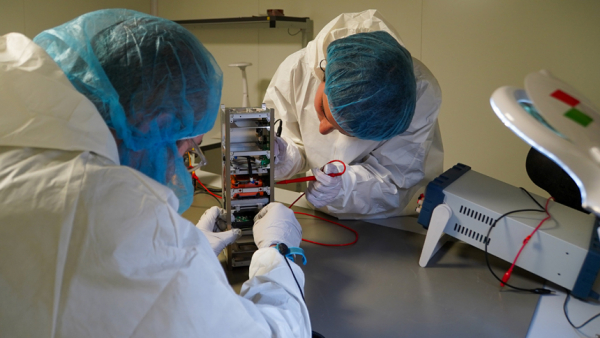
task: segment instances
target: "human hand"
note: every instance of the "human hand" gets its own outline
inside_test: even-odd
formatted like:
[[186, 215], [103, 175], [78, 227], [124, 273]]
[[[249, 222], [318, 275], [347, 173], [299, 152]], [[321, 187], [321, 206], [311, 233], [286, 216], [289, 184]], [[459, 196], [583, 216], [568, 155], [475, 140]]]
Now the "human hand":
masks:
[[273, 163], [276, 164], [282, 163], [286, 161], [287, 142], [283, 139], [280, 137], [275, 137], [275, 139], [273, 153], [274, 158]]
[[311, 204], [317, 208], [324, 207], [334, 200], [338, 195], [342, 186], [342, 179], [340, 176], [332, 177], [327, 174], [338, 173], [339, 171], [336, 165], [332, 163], [330, 163], [324, 166], [323, 171], [318, 168], [313, 168], [312, 171], [317, 181], [311, 181], [308, 185], [306, 193], [306, 198]]
[[215, 206], [205, 211], [196, 225], [196, 227], [202, 231], [207, 238], [215, 254], [217, 255], [228, 245], [234, 242], [241, 236], [241, 230], [236, 228], [228, 231], [218, 232], [225, 229], [224, 224], [226, 224], [224, 217], [226, 214], [225, 210]]
[[302, 238], [302, 229], [295, 216], [292, 210], [279, 203], [273, 202], [261, 209], [254, 219], [253, 233], [255, 242], [258, 248], [268, 247], [273, 244], [280, 243], [284, 243], [289, 247], [298, 247]]

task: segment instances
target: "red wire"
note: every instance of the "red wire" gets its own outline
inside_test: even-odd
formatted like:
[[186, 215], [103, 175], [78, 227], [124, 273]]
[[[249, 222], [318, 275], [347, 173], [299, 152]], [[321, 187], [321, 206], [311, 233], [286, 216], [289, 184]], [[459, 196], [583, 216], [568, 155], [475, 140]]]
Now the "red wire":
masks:
[[[333, 221], [325, 219], [321, 217], [300, 212], [293, 212], [296, 214], [300, 214], [309, 216], [328, 222], [342, 227], [347, 229], [351, 231], [355, 234], [355, 239], [353, 242], [340, 244], [330, 244], [317, 242], [309, 240], [303, 238], [302, 241], [324, 246], [347, 246], [355, 244], [358, 240], [358, 233], [354, 230], [348, 227]], [[290, 210], [294, 204], [301, 198], [306, 194], [304, 193], [303, 193], [289, 206]]]
[[526, 237], [523, 241], [523, 243], [514, 260], [512, 264], [508, 270], [504, 275], [501, 283], [501, 287], [504, 287], [504, 283], [508, 282], [513, 270], [520, 255], [524, 248], [533, 236], [541, 226], [546, 221], [551, 218], [551, 217], [548, 211], [548, 205], [550, 200], [555, 200], [551, 195], [547, 200], [544, 208], [547, 215], [547, 217], [542, 220], [531, 233], [531, 234]]
[[333, 160], [327, 163], [328, 164], [335, 162], [338, 162], [342, 164], [344, 168], [342, 172], [340, 173], [335, 173], [327, 174], [332, 177], [340, 176], [345, 173], [346, 169], [346, 165], [343, 161], [337, 160]]
[[305, 195], [305, 193], [303, 193], [288, 207], [291, 209], [295, 203]]
[[[347, 229], [351, 231], [355, 234], [355, 238], [353, 242], [340, 244], [333, 244], [321, 243], [305, 239], [302, 239], [302, 241], [324, 246], [347, 246], [355, 244], [358, 240], [358, 232], [348, 227], [333, 221], [325, 219], [321, 217], [300, 212], [293, 212], [296, 214], [300, 214], [310, 216], [342, 227]], [[192, 173], [192, 178], [194, 179], [211, 195], [221, 199], [222, 197], [214, 194], [211, 192], [204, 186], [195, 173]], [[306, 194], [304, 193], [298, 197], [289, 207], [291, 209], [294, 204], [301, 198]], [[334, 160], [328, 163], [337, 161], [344, 165], [344, 170], [340, 175], [346, 171], [346, 165], [342, 161]]]
[[[306, 177], [302, 177], [294, 179], [284, 180], [276, 182], [276, 184], [284, 184], [297, 183], [310, 181], [314, 181], [316, 180], [315, 176], [304, 176]], [[343, 162], [339, 160], [333, 160], [327, 163], [328, 164], [334, 162], [338, 162], [342, 164], [344, 167], [343, 171], [339, 173], [334, 173], [326, 174], [331, 177], [335, 177], [340, 176], [345, 173], [346, 169], [346, 164]], [[323, 168], [320, 169], [323, 170]]]
[[217, 195], [213, 193], [207, 188], [205, 187], [196, 175], [195, 173], [192, 173], [192, 178], [196, 180], [209, 194], [217, 198], [222, 199], [222, 197]]
[[355, 237], [354, 241], [348, 243], [338, 244], [330, 244], [317, 242], [309, 240], [303, 238], [302, 241], [324, 246], [347, 246], [355, 244], [358, 240], [359, 235], [358, 235], [357, 231], [341, 224], [315, 215], [311, 215], [306, 213], [300, 212], [294, 212], [295, 214], [299, 214], [313, 217], [342, 227], [351, 231], [354, 233]]
[[[300, 214], [309, 216], [331, 223], [342, 227], [351, 231], [355, 234], [355, 239], [353, 242], [340, 244], [330, 244], [317, 242], [309, 240], [303, 238], [302, 241], [324, 246], [347, 246], [355, 244], [358, 240], [358, 232], [348, 227], [333, 221], [331, 221], [321, 217], [300, 212], [293, 212], [296, 214]], [[345, 163], [339, 160], [333, 160], [327, 163], [338, 162], [343, 163], [344, 169], [341, 173], [335, 174], [329, 174], [333, 177], [342, 175], [346, 171], [346, 167]], [[291, 209], [297, 201], [305, 195], [303, 192], [289, 207]]]

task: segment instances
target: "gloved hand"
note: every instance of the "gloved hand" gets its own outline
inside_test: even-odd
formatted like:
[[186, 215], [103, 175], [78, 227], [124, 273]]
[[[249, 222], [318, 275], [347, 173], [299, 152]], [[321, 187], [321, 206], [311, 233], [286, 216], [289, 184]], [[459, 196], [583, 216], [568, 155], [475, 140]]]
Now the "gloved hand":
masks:
[[[198, 222], [196, 227], [202, 231], [207, 238], [215, 254], [217, 255], [228, 245], [232, 243], [241, 236], [241, 230], [236, 228], [228, 231], [218, 232], [219, 228], [223, 228], [222, 224], [224, 221], [223, 217], [226, 215], [225, 210], [215, 206], [205, 211]], [[221, 222], [221, 225], [217, 224]]]
[[273, 153], [274, 158], [273, 163], [275, 164], [284, 163], [286, 160], [287, 143], [285, 140], [280, 137], [275, 137], [275, 139]]
[[302, 230], [292, 210], [279, 203], [273, 202], [262, 208], [254, 218], [253, 234], [255, 242], [258, 248], [263, 248], [268, 247], [272, 244], [280, 243], [284, 243], [289, 247], [298, 247], [302, 238]]
[[284, 139], [276, 136], [272, 153], [273, 157], [272, 162], [274, 166], [274, 176], [276, 180], [280, 180], [286, 178], [295, 174], [298, 167], [302, 165], [302, 159], [298, 149], [293, 145], [288, 145], [288, 142]]
[[312, 172], [316, 179], [316, 181], [309, 182], [306, 194], [306, 199], [316, 208], [320, 208], [327, 205], [337, 197], [342, 187], [342, 180], [341, 176], [332, 177], [326, 174], [333, 173], [338, 173], [339, 171], [335, 164], [331, 163], [324, 166], [324, 171], [322, 171], [318, 168], [313, 168]]

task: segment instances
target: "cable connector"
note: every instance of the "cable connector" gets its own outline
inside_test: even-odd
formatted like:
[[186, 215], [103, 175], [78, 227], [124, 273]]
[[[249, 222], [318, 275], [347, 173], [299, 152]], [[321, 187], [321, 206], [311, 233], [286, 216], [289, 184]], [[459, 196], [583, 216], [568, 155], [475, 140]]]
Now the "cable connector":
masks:
[[511, 276], [513, 269], [514, 265], [509, 268], [509, 269], [504, 275], [501, 282], [501, 287], [504, 287], [506, 283], [507, 283]]
[[424, 198], [424, 194], [420, 194], [419, 198], [417, 200], [417, 207], [415, 209], [416, 212], [419, 213], [421, 212], [423, 204]]
[[277, 137], [281, 137], [282, 129], [282, 123], [283, 123], [281, 119], [279, 119], [274, 122], [275, 125], [278, 121], [279, 122], [279, 126], [277, 128], [276, 133], [275, 133]]
[[510, 278], [511, 274], [510, 272], [506, 272], [503, 277], [500, 285], [502, 287], [504, 287]]
[[555, 294], [555, 291], [543, 288], [535, 288], [537, 289], [532, 289], [531, 292], [533, 293], [542, 295]]

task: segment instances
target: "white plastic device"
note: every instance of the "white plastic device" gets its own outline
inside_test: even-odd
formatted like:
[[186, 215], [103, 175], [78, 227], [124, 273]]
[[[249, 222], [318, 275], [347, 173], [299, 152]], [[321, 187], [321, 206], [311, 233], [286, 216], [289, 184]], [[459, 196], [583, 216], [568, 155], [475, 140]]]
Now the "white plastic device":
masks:
[[246, 72], [245, 68], [252, 65], [252, 63], [244, 62], [240, 62], [238, 63], [229, 64], [230, 67], [237, 67], [241, 70], [242, 74], [242, 107], [248, 107], [249, 103], [248, 89]]
[[582, 207], [600, 216], [600, 113], [594, 105], [574, 88], [551, 75], [548, 71], [543, 70], [528, 75], [525, 80], [525, 90], [519, 88], [507, 86], [497, 89], [491, 97], [490, 102], [493, 109], [502, 122], [523, 140], [560, 166], [576, 183], [581, 193]]

